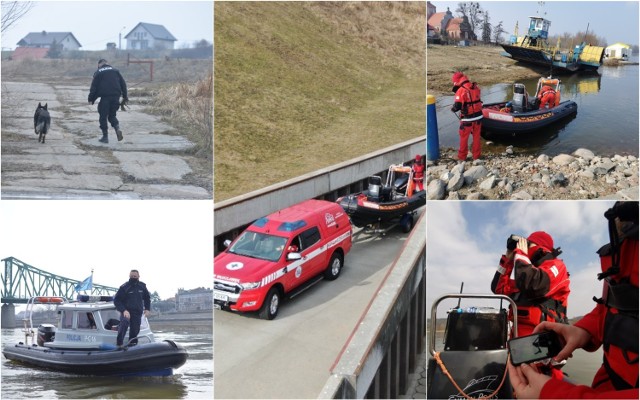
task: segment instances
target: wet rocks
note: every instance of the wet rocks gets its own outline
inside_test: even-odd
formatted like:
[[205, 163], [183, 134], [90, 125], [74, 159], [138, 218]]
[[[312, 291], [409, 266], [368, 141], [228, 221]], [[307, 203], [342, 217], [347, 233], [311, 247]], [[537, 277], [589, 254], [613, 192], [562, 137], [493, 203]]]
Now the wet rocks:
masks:
[[[441, 160], [429, 167], [427, 177], [429, 199], [469, 200], [492, 199], [532, 200], [539, 199], [588, 199], [606, 197], [628, 199], [629, 195], [637, 192], [639, 182], [637, 157], [630, 155], [615, 155], [611, 157], [598, 156], [588, 149], [581, 148], [570, 154], [561, 154], [551, 157], [545, 154], [535, 155], [518, 154], [518, 150], [510, 146], [510, 154], [489, 155], [473, 162], [456, 162], [456, 151], [452, 149], [444, 149]], [[432, 186], [435, 193], [430, 193]]]

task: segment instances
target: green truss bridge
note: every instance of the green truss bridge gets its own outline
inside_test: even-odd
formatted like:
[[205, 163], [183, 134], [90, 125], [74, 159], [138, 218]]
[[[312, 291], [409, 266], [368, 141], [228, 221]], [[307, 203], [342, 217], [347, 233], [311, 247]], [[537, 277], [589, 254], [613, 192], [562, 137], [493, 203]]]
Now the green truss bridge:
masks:
[[[4, 270], [1, 276], [2, 283], [1, 300], [2, 304], [1, 317], [2, 328], [15, 328], [15, 304], [26, 304], [31, 297], [38, 296], [58, 296], [70, 299], [75, 298], [75, 288], [81, 281], [64, 277], [39, 269], [13, 257], [9, 257], [1, 260], [4, 264]], [[97, 284], [93, 284], [92, 295], [115, 295], [117, 288]]]

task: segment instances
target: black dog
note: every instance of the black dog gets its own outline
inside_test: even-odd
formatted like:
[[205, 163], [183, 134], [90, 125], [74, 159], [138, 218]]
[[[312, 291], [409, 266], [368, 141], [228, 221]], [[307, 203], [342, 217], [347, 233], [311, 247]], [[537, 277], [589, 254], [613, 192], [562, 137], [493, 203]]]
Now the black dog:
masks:
[[45, 144], [45, 136], [49, 129], [51, 120], [49, 113], [47, 109], [48, 103], [43, 106], [39, 103], [34, 115], [34, 126], [35, 134], [39, 136], [39, 142]]

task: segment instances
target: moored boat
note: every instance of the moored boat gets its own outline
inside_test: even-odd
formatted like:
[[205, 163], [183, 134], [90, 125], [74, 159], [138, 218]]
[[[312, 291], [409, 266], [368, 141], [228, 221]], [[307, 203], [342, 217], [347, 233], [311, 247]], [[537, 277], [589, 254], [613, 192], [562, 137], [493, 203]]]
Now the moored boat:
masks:
[[517, 37], [517, 24], [515, 33], [511, 38], [509, 44], [501, 44], [505, 51], [504, 55], [519, 61], [546, 67], [553, 68], [555, 72], [573, 73], [579, 71], [596, 71], [602, 64], [605, 51], [605, 47], [595, 46], [583, 42], [569, 50], [561, 50], [559, 42], [556, 46], [550, 46], [547, 40], [551, 21], [538, 16], [531, 16], [528, 32], [524, 37]]
[[[512, 137], [537, 131], [555, 122], [575, 114], [577, 110], [577, 104], [571, 100], [560, 101], [561, 95], [560, 80], [555, 78], [539, 78], [536, 90], [536, 94], [530, 99], [524, 85], [520, 83], [513, 84], [513, 100], [483, 105], [483, 113], [482, 128], [484, 136], [505, 136]], [[555, 93], [554, 103], [548, 108], [539, 108], [537, 101], [538, 95], [545, 87], [552, 87]]]
[[[165, 376], [173, 374], [173, 369], [178, 368], [186, 362], [188, 355], [183, 347], [170, 340], [156, 341], [144, 315], [137, 342], [120, 347], [116, 346], [117, 328], [119, 313], [115, 308], [111, 296], [79, 296], [80, 302], [67, 302], [63, 297], [33, 297], [28, 301], [23, 331], [25, 335], [25, 340], [16, 344], [5, 344], [3, 351], [5, 358], [28, 365], [68, 373], [84, 375], [108, 375], [127, 376], [131, 375], [154, 376]], [[33, 308], [37, 304], [55, 304], [59, 315], [57, 325], [41, 323], [35, 331], [32, 321]]]
[[370, 176], [368, 182], [368, 189], [361, 192], [352, 194], [339, 198], [337, 201], [349, 216], [353, 224], [357, 227], [365, 227], [377, 224], [398, 220], [404, 231], [409, 232], [413, 226], [413, 219], [412, 212], [426, 204], [426, 190], [420, 190], [416, 191], [413, 182], [413, 171], [410, 166], [398, 165], [391, 165], [388, 170], [385, 183], [380, 176]]

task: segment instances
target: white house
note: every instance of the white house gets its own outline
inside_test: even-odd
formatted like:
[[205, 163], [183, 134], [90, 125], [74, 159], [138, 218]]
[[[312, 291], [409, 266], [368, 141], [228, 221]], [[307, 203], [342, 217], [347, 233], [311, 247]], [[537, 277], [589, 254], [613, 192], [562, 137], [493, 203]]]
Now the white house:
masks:
[[615, 43], [605, 48], [605, 57], [611, 59], [618, 59], [627, 60], [631, 53], [631, 46], [627, 45], [623, 43]]
[[40, 32], [31, 32], [16, 44], [21, 47], [42, 48], [50, 48], [54, 44], [62, 44], [62, 50], [77, 50], [82, 46], [71, 32], [49, 32], [44, 31]]
[[137, 24], [135, 28], [128, 33], [125, 37], [127, 41], [126, 48], [131, 50], [142, 49], [173, 49], [177, 39], [162, 25], [151, 24], [142, 22]]

